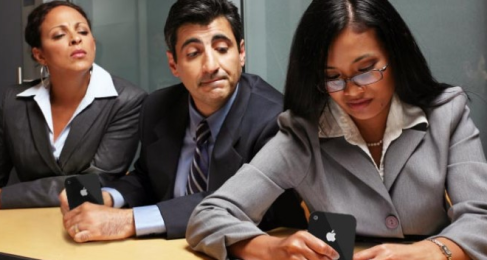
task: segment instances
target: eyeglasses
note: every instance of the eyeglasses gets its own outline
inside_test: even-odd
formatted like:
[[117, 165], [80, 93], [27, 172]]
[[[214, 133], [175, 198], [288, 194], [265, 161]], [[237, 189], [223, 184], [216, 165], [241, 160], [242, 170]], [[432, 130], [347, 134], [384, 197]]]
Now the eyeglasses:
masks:
[[350, 78], [342, 79], [331, 80], [325, 82], [325, 88], [328, 93], [338, 92], [342, 90], [346, 87], [348, 80], [359, 86], [363, 86], [372, 84], [377, 82], [383, 79], [383, 72], [387, 69], [388, 65], [387, 63], [386, 65], [379, 69], [373, 69], [367, 72], [356, 75]]

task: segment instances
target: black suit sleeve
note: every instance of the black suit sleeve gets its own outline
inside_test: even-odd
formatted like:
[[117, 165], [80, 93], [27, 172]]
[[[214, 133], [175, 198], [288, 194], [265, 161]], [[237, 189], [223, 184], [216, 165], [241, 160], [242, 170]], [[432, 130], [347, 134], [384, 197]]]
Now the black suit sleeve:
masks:
[[176, 239], [185, 237], [186, 229], [190, 216], [194, 209], [210, 192], [204, 192], [202, 193], [198, 193], [169, 200], [160, 202], [157, 205], [162, 215], [166, 228], [166, 235], [167, 239]]

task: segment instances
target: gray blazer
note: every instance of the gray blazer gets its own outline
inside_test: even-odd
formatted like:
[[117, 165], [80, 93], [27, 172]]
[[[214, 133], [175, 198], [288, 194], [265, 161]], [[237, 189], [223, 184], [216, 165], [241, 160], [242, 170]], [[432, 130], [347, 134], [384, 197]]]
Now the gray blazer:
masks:
[[[435, 102], [435, 107], [425, 110], [430, 126], [422, 125], [413, 129], [404, 130], [401, 136], [391, 144], [384, 158], [384, 183], [380, 178], [371, 160], [361, 149], [346, 142], [344, 138], [318, 138], [318, 128], [316, 124], [294, 116], [288, 111], [279, 116], [280, 132], [259, 153], [219, 190], [199, 204], [190, 218], [186, 239], [193, 248], [220, 259], [227, 258], [226, 247], [235, 243], [264, 233], [251, 224], [259, 221], [265, 210], [284, 189], [295, 188], [312, 211], [324, 211], [351, 214], [357, 218], [357, 235], [392, 238], [404, 238], [410, 235], [431, 237], [441, 236], [451, 239], [464, 249], [467, 254], [474, 259], [487, 259], [487, 185], [487, 165], [477, 129], [470, 118], [466, 95], [459, 87], [447, 89]], [[449, 192], [453, 205], [450, 209], [446, 209], [444, 196], [445, 188]]]
[[[47, 124], [41, 111], [33, 97], [17, 97], [17, 94], [32, 86], [12, 86], [6, 89], [0, 108], [0, 185], [2, 189], [1, 198], [2, 208], [40, 207], [59, 206], [58, 195], [64, 187], [64, 180], [67, 176], [92, 172], [103, 173], [110, 179], [118, 175], [122, 175], [126, 172], [132, 161], [137, 147], [138, 135], [138, 123], [139, 111], [146, 94], [143, 90], [122, 79], [112, 76], [114, 85], [118, 93], [118, 97], [97, 99], [71, 122], [71, 128], [58, 162], [54, 158], [49, 139]], [[6, 187], [12, 167], [16, 170], [20, 182]]]

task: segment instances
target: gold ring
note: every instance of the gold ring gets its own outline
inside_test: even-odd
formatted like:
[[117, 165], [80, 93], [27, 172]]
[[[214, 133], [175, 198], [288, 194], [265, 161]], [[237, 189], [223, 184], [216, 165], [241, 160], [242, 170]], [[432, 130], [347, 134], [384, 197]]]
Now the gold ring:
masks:
[[78, 224], [76, 224], [75, 223], [74, 228], [75, 233], [79, 233], [80, 231], [78, 227]]

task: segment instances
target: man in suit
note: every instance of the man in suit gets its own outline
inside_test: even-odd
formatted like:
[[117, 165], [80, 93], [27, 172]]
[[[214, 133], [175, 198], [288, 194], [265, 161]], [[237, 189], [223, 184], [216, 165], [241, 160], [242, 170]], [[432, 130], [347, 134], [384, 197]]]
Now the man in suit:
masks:
[[[141, 153], [133, 172], [103, 189], [108, 207], [86, 203], [68, 212], [65, 194], [60, 194], [65, 228], [75, 241], [108, 240], [153, 234], [164, 235], [168, 238], [179, 238], [184, 237], [189, 216], [199, 202], [235, 174], [242, 164], [249, 162], [260, 149], [277, 131], [276, 117], [282, 110], [282, 95], [258, 76], [242, 73], [245, 62], [245, 49], [240, 18], [236, 7], [227, 0], [180, 0], [171, 7], [164, 30], [168, 47], [167, 56], [171, 71], [183, 83], [153, 92], [143, 105], [140, 122]], [[287, 191], [266, 214], [261, 224], [262, 228], [267, 229], [279, 226], [305, 227], [306, 223], [297, 199], [292, 191]], [[208, 138], [202, 145], [199, 141]], [[117, 209], [126, 206], [132, 209]], [[285, 215], [286, 219], [277, 218]]]

